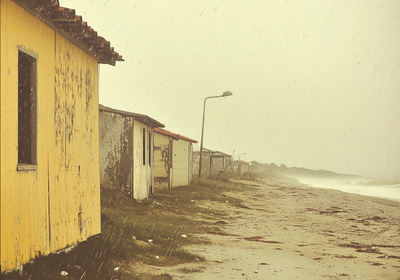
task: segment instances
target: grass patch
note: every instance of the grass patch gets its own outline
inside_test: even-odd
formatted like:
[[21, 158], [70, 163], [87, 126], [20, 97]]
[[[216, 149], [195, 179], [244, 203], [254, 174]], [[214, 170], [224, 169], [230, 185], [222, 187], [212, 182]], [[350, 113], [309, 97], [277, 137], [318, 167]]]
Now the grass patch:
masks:
[[[207, 243], [207, 241], [195, 237], [193, 234], [211, 232], [222, 232], [220, 228], [221, 224], [215, 221], [224, 217], [226, 213], [220, 212], [202, 207], [201, 201], [207, 200], [230, 204], [235, 207], [247, 208], [240, 199], [227, 196], [226, 192], [236, 192], [248, 190], [250, 187], [221, 180], [201, 179], [188, 186], [175, 188], [171, 191], [157, 191], [154, 197], [140, 202], [134, 200], [117, 191], [101, 190], [102, 220], [102, 233], [83, 242], [67, 253], [53, 254], [35, 259], [33, 263], [24, 265], [22, 273], [14, 272], [0, 275], [0, 279], [135, 279], [141, 280], [146, 279], [173, 279], [168, 275], [161, 275], [137, 274], [132, 270], [131, 265], [136, 262], [152, 265], [163, 266], [202, 261], [204, 259], [181, 248], [185, 245]], [[203, 220], [193, 219], [201, 212]], [[66, 271], [68, 275], [62, 276], [60, 271]], [[203, 219], [209, 217], [209, 221]]]

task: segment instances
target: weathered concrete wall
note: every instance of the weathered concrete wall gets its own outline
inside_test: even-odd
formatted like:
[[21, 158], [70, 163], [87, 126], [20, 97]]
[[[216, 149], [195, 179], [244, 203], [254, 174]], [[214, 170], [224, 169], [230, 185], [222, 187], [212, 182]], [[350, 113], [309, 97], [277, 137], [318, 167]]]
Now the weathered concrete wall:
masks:
[[133, 182], [133, 121], [131, 117], [123, 116], [119, 114], [104, 111], [100, 111], [99, 121], [100, 125], [100, 131], [99, 135], [100, 141], [100, 183], [102, 188], [107, 189], [116, 189], [120, 190], [129, 196], [132, 196]]
[[153, 162], [153, 145], [154, 141], [152, 128], [134, 119], [134, 117], [116, 112], [100, 110], [100, 154], [101, 186], [104, 188], [114, 188], [122, 191], [126, 194], [138, 200], [144, 199], [152, 195], [154, 185]]
[[154, 135], [154, 165], [153, 167], [154, 171], [154, 175], [155, 189], [170, 189], [171, 184], [170, 179], [170, 166], [172, 163], [171, 158], [170, 151], [172, 147], [170, 149], [170, 142], [172, 141], [169, 136], [168, 136], [155, 132]]
[[231, 156], [228, 156], [224, 157], [224, 163], [225, 171], [231, 171], [232, 169], [232, 158]]
[[[206, 152], [203, 151], [202, 160], [202, 176], [206, 176], [210, 175], [211, 169], [211, 158], [210, 153]], [[200, 153], [197, 151], [192, 153], [193, 156], [191, 157], [193, 158], [192, 165], [193, 174], [196, 176], [198, 176], [199, 168], [199, 161]]]
[[249, 172], [249, 165], [247, 164], [239, 163], [235, 163], [234, 170], [235, 171], [239, 173], [239, 174], [243, 174]]
[[193, 143], [190, 142], [189, 152], [188, 157], [188, 161], [189, 167], [188, 165], [189, 179], [189, 185], [192, 181], [193, 177]]
[[[97, 61], [72, 44], [12, 1], [0, 0], [1, 26], [1, 55], [0, 126], [1, 130], [0, 141], [1, 166], [0, 175], [0, 259], [1, 271], [5, 271], [26, 263], [39, 254], [45, 255], [84, 240], [93, 235], [100, 233], [100, 204], [98, 134], [98, 65]], [[28, 171], [17, 171], [18, 159], [18, 49], [24, 50], [35, 56], [37, 63], [36, 117], [37, 133], [37, 158], [35, 168]]]
[[222, 156], [212, 156], [211, 160], [212, 162], [211, 169], [213, 170], [210, 172], [215, 173], [223, 172], [225, 171], [224, 164], [224, 157]]
[[199, 152], [195, 151], [193, 151], [192, 154], [192, 173], [194, 177], [197, 177], [198, 176], [199, 164]]

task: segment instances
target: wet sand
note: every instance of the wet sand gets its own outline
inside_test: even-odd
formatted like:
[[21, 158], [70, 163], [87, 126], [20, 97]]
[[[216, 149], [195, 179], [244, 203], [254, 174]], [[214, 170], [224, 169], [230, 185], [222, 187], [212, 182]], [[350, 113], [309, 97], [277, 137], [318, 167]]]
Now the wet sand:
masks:
[[[206, 258], [207, 262], [198, 262], [171, 267], [160, 267], [144, 266], [141, 270], [158, 274], [168, 273], [175, 279], [302, 279], [306, 280], [319, 279], [400, 279], [400, 203], [382, 199], [351, 194], [333, 190], [311, 188], [287, 178], [268, 178], [256, 183], [242, 181], [243, 184], [251, 184], [253, 189], [248, 192], [228, 192], [226, 196], [241, 198], [250, 209], [235, 208], [228, 203], [208, 202], [202, 203], [202, 207], [209, 207], [230, 214], [223, 221], [215, 220], [228, 235], [208, 234], [201, 235], [211, 241], [211, 245], [191, 246], [187, 249]], [[195, 272], [183, 274], [181, 267]]]

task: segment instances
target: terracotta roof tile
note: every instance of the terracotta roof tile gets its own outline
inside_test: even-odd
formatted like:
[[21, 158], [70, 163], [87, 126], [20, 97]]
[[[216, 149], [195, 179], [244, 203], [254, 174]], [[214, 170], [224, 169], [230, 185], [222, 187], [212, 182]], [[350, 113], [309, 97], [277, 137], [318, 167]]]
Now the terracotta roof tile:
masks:
[[169, 136], [175, 139], [175, 140], [179, 140], [180, 139], [194, 143], [197, 143], [198, 141], [192, 139], [184, 136], [182, 135], [176, 134], [164, 129], [158, 127], [154, 129], [154, 131], [164, 135]]
[[171, 132], [167, 130], [157, 127], [158, 128], [154, 128], [154, 131], [163, 135], [169, 136], [176, 140], [179, 140], [180, 139], [179, 135]]
[[93, 57], [100, 63], [115, 65], [116, 61], [124, 61], [121, 55], [120, 55], [110, 46], [110, 42], [97, 34], [87, 23], [82, 20], [82, 16], [78, 16], [75, 14], [75, 10], [59, 6], [59, 0], [12, 0], [36, 17], [54, 29], [67, 39]]
[[193, 143], [197, 143], [198, 141], [181, 135], [179, 135], [180, 139], [182, 139]]

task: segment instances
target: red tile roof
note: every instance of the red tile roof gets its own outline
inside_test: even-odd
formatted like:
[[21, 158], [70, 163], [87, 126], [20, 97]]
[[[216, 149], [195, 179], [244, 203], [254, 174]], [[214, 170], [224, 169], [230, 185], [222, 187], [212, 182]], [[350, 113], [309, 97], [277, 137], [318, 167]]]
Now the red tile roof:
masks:
[[154, 131], [164, 135], [169, 136], [176, 140], [178, 140], [180, 139], [194, 143], [197, 143], [198, 141], [192, 139], [184, 136], [182, 135], [176, 134], [164, 129], [158, 127], [154, 129]]
[[158, 128], [154, 128], [154, 131], [163, 135], [169, 136], [176, 140], [179, 140], [180, 139], [179, 135], [171, 132], [167, 130], [157, 127]]
[[182, 139], [193, 143], [197, 143], [198, 141], [181, 135], [179, 135], [180, 139]]
[[82, 20], [82, 17], [75, 14], [75, 10], [58, 6], [60, 5], [58, 0], [12, 0], [16, 3], [55, 30], [71, 42], [96, 59], [100, 63], [115, 65], [116, 61], [124, 61], [121, 55], [114, 51], [114, 48], [110, 47], [110, 42], [97, 34], [87, 23]]

